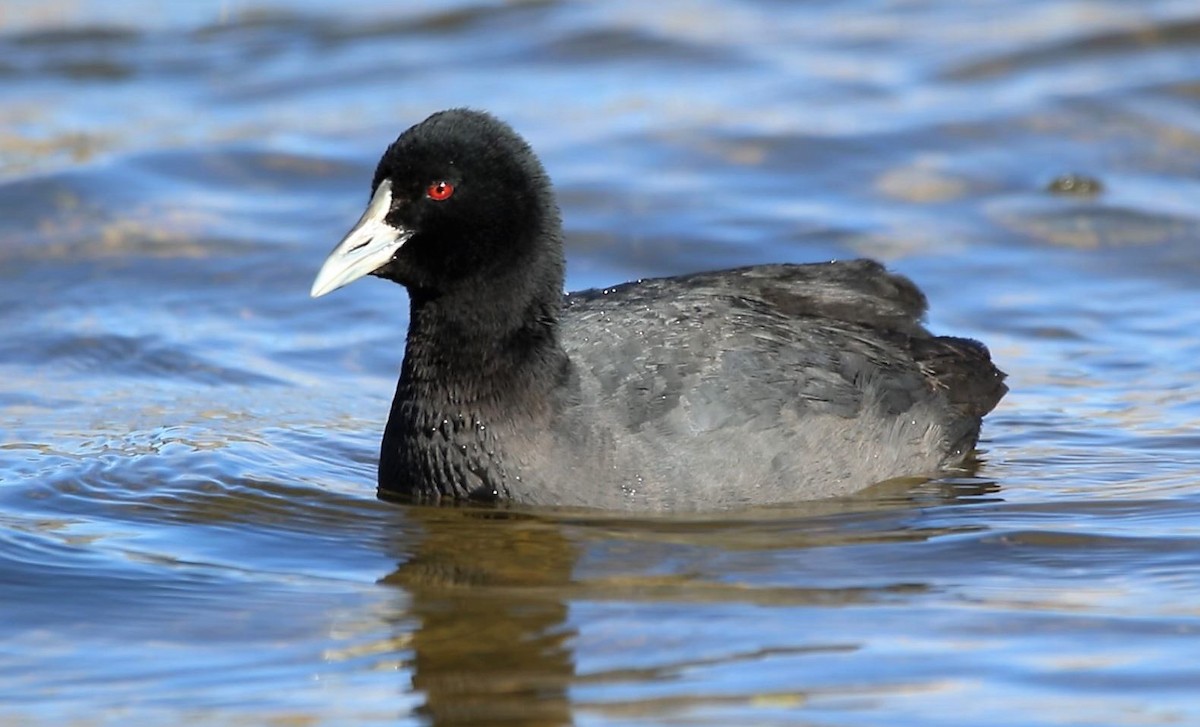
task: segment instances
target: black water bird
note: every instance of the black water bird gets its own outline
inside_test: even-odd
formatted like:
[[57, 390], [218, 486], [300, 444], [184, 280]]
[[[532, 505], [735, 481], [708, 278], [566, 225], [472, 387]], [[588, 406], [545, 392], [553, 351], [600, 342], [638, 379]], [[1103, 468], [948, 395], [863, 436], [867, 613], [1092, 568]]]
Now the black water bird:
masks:
[[368, 274], [401, 283], [410, 295], [410, 321], [401, 373], [382, 442], [377, 481], [382, 492], [420, 501], [478, 499], [639, 511], [706, 510], [844, 495], [889, 478], [935, 474], [961, 462], [976, 444], [982, 420], [1007, 390], [984, 345], [972, 340], [931, 335], [921, 324], [927, 300], [913, 283], [870, 260], [757, 266], [629, 283], [563, 295], [564, 263], [561, 220], [550, 181], [528, 144], [506, 124], [483, 112], [457, 109], [437, 113], [401, 134], [379, 161], [367, 211], [323, 264], [311, 290], [317, 297]]

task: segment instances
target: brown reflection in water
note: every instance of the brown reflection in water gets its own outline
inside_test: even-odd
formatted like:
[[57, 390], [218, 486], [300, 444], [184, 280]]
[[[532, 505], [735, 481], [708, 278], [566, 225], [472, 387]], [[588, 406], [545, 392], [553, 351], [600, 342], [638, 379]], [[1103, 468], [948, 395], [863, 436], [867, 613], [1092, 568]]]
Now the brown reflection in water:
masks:
[[[714, 603], [751, 603], [772, 607], [831, 607], [905, 599], [928, 591], [927, 584], [902, 580], [859, 587], [805, 581], [767, 585], [741, 581], [717, 562], [711, 570], [693, 565], [684, 572], [664, 572], [645, 563], [626, 561], [589, 562], [588, 574], [575, 573], [580, 548], [591, 542], [622, 542], [630, 545], [698, 547], [725, 554], [925, 539], [957, 531], [914, 527], [904, 515], [912, 506], [994, 496], [995, 482], [973, 479], [965, 469], [957, 478], [934, 481], [898, 480], [876, 485], [869, 496], [683, 518], [614, 516], [591, 511], [524, 513], [494, 509], [406, 507], [405, 516], [420, 532], [405, 527], [394, 545], [402, 565], [380, 582], [402, 588], [409, 598], [398, 611], [399, 642], [411, 649], [412, 689], [425, 697], [420, 713], [436, 725], [496, 724], [570, 725], [576, 711], [617, 715], [656, 714], [677, 699], [572, 701], [569, 691], [572, 684], [636, 684], [663, 679], [699, 667], [755, 663], [769, 655], [820, 655], [858, 650], [860, 644], [797, 632], [796, 642], [763, 650], [722, 643], [719, 635], [709, 635], [720, 657], [700, 659], [682, 653], [680, 660], [658, 659], [654, 665], [624, 664], [613, 669], [577, 674], [574, 650], [576, 632], [566, 621], [571, 600], [679, 603], [684, 609]], [[731, 694], [715, 702], [696, 694], [684, 698], [693, 706], [732, 702], [750, 704], [765, 699], [804, 703], [806, 692], [802, 685], [792, 692]], [[877, 527], [859, 527], [873, 518]]]
[[563, 586], [569, 585], [577, 553], [555, 525], [497, 511], [412, 508], [409, 515], [426, 531], [411, 557], [381, 582], [403, 587], [412, 599], [407, 612], [419, 620], [410, 640], [413, 651], [413, 688], [425, 695], [422, 711], [436, 725], [489, 724], [564, 725], [573, 723], [567, 691], [576, 671], [570, 641], [576, 633], [566, 625], [567, 606]]

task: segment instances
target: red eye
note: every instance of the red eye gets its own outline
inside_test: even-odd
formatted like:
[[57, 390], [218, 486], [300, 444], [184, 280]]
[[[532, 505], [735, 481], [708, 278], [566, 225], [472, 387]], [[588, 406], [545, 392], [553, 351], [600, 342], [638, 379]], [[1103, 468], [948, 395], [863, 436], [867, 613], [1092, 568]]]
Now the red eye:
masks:
[[444, 181], [441, 181], [430, 184], [426, 191], [428, 197], [435, 201], [443, 201], [451, 197], [454, 191], [454, 186], [448, 182]]

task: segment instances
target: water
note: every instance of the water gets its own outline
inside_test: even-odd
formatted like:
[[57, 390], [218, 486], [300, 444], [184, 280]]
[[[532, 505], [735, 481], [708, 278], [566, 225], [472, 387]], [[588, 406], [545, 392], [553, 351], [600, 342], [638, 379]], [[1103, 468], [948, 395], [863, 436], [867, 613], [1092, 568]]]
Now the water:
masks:
[[[0, 725], [519, 724], [1128, 725], [1200, 723], [1200, 338], [1200, 182], [1200, 14], [1192, 0], [1176, 1], [485, 3], [115, 3], [10, 1], [0, 12], [0, 604]], [[857, 500], [681, 520], [401, 507], [374, 498], [373, 461], [401, 355], [407, 305], [402, 290], [374, 280], [315, 302], [306, 293], [323, 256], [360, 212], [377, 155], [400, 130], [438, 108], [482, 106], [511, 121], [538, 149], [559, 188], [569, 235], [569, 287], [754, 262], [876, 256], [920, 283], [932, 299], [931, 327], [988, 341], [1013, 390], [986, 424], [977, 476], [882, 487]], [[1098, 180], [1099, 194], [1047, 191], [1065, 173]]]

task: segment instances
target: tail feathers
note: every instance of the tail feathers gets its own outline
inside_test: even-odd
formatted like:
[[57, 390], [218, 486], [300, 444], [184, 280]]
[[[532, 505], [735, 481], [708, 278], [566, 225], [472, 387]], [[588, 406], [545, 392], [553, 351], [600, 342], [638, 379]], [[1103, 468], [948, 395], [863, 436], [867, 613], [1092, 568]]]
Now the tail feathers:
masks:
[[993, 364], [989, 351], [985, 345], [972, 339], [952, 337], [934, 337], [913, 340], [915, 355], [932, 386], [945, 392], [950, 404], [968, 417], [979, 418], [992, 411], [1009, 389], [1004, 382], [1007, 375]]

